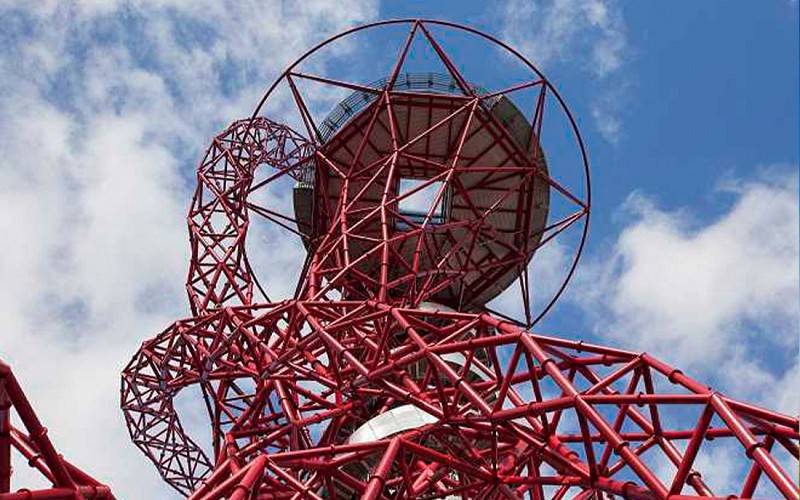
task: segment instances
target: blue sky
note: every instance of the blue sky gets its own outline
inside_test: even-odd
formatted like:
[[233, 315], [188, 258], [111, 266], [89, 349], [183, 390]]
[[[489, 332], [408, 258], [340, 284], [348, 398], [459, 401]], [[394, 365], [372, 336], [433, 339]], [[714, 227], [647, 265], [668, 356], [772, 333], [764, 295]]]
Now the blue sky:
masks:
[[[589, 244], [577, 277], [542, 330], [650, 352], [735, 396], [797, 414], [798, 354], [798, 7], [796, 1], [625, 2], [605, 0], [408, 1], [402, 2], [308, 0], [304, 2], [167, 2], [74, 0], [67, 2], [1, 2], [3, 52], [0, 56], [0, 200], [0, 231], [6, 235], [0, 267], [0, 291], [0, 312], [6, 333], [0, 334], [0, 358], [10, 361], [64, 454], [112, 483], [123, 498], [165, 498], [169, 494], [152, 469], [129, 443], [118, 407], [118, 373], [141, 342], [189, 312], [183, 290], [188, 254], [184, 216], [190, 199], [194, 168], [213, 134], [235, 119], [248, 116], [266, 87], [290, 61], [318, 41], [349, 26], [381, 18], [428, 17], [467, 23], [509, 41], [530, 57], [556, 86], [578, 119], [592, 165], [594, 202]], [[274, 271], [296, 266], [298, 242], [262, 240], [261, 257], [268, 253]], [[274, 290], [293, 290], [292, 273], [265, 271]], [[493, 81], [502, 63], [491, 61], [469, 78], [477, 83]], [[340, 55], [368, 61], [370, 47], [344, 49]], [[545, 266], [561, 264], [559, 254], [538, 258]], [[202, 415], [188, 417], [187, 426], [202, 424]], [[120, 451], [110, 456], [97, 451], [110, 448]]]

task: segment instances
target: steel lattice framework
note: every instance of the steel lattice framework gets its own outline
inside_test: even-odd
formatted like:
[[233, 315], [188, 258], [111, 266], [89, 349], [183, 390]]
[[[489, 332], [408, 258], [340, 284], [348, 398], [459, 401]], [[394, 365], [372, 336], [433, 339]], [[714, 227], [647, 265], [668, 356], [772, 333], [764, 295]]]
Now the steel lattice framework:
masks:
[[[513, 49], [476, 30], [439, 21], [386, 21], [356, 28], [332, 39], [398, 24], [410, 28], [388, 75], [374, 84], [329, 78], [301, 71], [299, 63], [330, 42], [321, 43], [289, 68], [267, 94], [251, 119], [236, 122], [214, 139], [197, 172], [197, 186], [188, 219], [192, 258], [186, 287], [193, 314], [144, 343], [122, 374], [122, 406], [132, 438], [171, 486], [193, 499], [364, 498], [636, 498], [751, 497], [759, 492], [797, 499], [799, 490], [786, 470], [798, 461], [798, 419], [729, 398], [651, 356], [532, 332], [532, 327], [563, 291], [583, 247], [589, 212], [588, 165], [575, 124], [552, 85]], [[270, 301], [255, 278], [244, 247], [252, 213], [301, 238], [309, 253], [291, 300]], [[530, 69], [530, 78], [496, 91], [471, 84], [434, 36], [436, 28], [471, 33], [510, 52]], [[538, 312], [530, 309], [528, 264], [536, 251], [576, 227], [575, 257], [553, 299]], [[548, 99], [560, 106], [576, 134], [585, 172], [583, 196], [558, 180], [560, 164], [545, 160], [542, 138]], [[727, 491], [713, 491], [704, 478], [701, 455], [719, 443], [749, 465], [745, 475]], [[207, 449], [185, 431], [177, 414], [176, 395], [190, 387], [199, 389], [210, 420], [211, 436]], [[283, 84], [306, 134], [260, 116], [262, 104]], [[302, 82], [353, 92], [324, 122], [317, 119]], [[518, 321], [491, 311], [485, 304], [513, 282], [519, 283], [525, 318]], [[445, 74], [417, 74], [404, 71], [414, 43], [425, 43], [446, 70]], [[268, 199], [279, 199], [290, 179], [293, 213], [254, 201], [259, 190], [270, 189]], [[532, 109], [519, 111], [513, 96], [533, 91]], [[428, 191], [421, 210], [409, 201]], [[554, 217], [556, 203], [573, 207]], [[259, 304], [254, 296], [258, 288], [265, 299]]]
[[[42, 424], [9, 366], [0, 360], [0, 500], [24, 500], [33, 499], [50, 500], [115, 499], [110, 489], [68, 461], [58, 452], [48, 436], [48, 431]], [[14, 471], [12, 456], [16, 455], [26, 461], [43, 479], [52, 484], [51, 488], [31, 489], [23, 488], [11, 493], [12, 475]], [[16, 414], [24, 429], [20, 429], [12, 423], [12, 411]]]

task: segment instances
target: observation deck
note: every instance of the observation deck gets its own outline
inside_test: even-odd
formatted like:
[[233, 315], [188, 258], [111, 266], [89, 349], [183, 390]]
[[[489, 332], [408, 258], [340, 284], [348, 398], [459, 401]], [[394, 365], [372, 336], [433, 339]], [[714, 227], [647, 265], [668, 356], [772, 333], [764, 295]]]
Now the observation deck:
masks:
[[[549, 206], [549, 186], [540, 179], [547, 174], [547, 164], [528, 121], [516, 105], [503, 95], [490, 96], [481, 87], [471, 86], [474, 96], [466, 95], [450, 76], [433, 73], [400, 74], [389, 92], [388, 105], [382, 100], [382, 92], [356, 91], [340, 102], [320, 125], [321, 153], [326, 159], [298, 183], [294, 191], [295, 216], [299, 227], [310, 228], [311, 241], [334, 230], [338, 217], [344, 217], [348, 228], [357, 228], [357, 234], [348, 241], [349, 259], [356, 260], [385, 240], [382, 218], [372, 216], [388, 192], [388, 240], [400, 264], [389, 268], [389, 281], [406, 283], [395, 288], [395, 295], [404, 294], [415, 281], [429, 278], [431, 272], [458, 275], [425, 298], [461, 310], [477, 309], [498, 295], [514, 281], [536, 251], [545, 228]], [[380, 258], [364, 258], [356, 268], [361, 276], [375, 276], [379, 272]], [[410, 233], [421, 228], [424, 241], [419, 245], [399, 233]], [[378, 90], [386, 88], [387, 78], [366, 86]], [[466, 109], [475, 96], [481, 97], [474, 109]], [[407, 263], [416, 263], [411, 279]], [[530, 175], [532, 169], [538, 170], [540, 177]]]

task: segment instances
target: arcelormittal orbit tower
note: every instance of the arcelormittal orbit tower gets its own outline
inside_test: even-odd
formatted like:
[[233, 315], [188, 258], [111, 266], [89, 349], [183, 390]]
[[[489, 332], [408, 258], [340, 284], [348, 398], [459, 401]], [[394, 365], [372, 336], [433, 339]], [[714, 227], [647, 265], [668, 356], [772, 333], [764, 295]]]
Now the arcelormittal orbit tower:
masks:
[[[186, 288], [193, 313], [144, 343], [122, 373], [122, 406], [132, 438], [173, 488], [193, 499], [507, 498], [646, 499], [781, 497], [797, 499], [798, 419], [727, 397], [650, 355], [539, 333], [535, 326], [565, 288], [584, 245], [590, 208], [588, 160], [575, 121], [552, 83], [513, 48], [478, 30], [441, 21], [397, 20], [357, 27], [319, 44], [290, 66], [269, 89], [251, 118], [235, 122], [214, 138], [197, 172], [197, 185], [188, 216], [191, 257]], [[306, 252], [291, 299], [272, 300], [253, 270], [277, 276], [289, 249], [256, 258], [259, 247], [270, 247], [283, 233], [289, 233]], [[741, 474], [719, 486], [709, 483], [710, 451], [722, 449], [741, 465]], [[180, 422], [181, 396], [195, 393], [211, 424], [206, 433], [190, 435], [197, 425]], [[360, 47], [387, 57], [359, 60]]]

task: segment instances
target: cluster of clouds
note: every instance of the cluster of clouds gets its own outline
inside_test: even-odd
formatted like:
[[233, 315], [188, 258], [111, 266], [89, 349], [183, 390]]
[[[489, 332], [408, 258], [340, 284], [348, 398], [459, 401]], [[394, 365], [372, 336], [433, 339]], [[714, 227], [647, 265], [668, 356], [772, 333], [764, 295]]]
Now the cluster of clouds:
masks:
[[[732, 397], [796, 416], [799, 410], [800, 365], [798, 359], [800, 320], [800, 275], [798, 179], [797, 165], [763, 168], [753, 179], [722, 182], [714, 196], [722, 206], [724, 197], [731, 200], [727, 209], [710, 221], [687, 209], [665, 210], [650, 196], [634, 192], [619, 211], [624, 221], [620, 234], [607, 250], [593, 254], [581, 270], [570, 299], [587, 315], [597, 337], [608, 343], [649, 353], [684, 371], [688, 375]], [[735, 491], [747, 472], [747, 462], [738, 443], [722, 440], [716, 444], [708, 443], [697, 457], [697, 468], [715, 492]], [[657, 468], [666, 478], [674, 474], [674, 468], [664, 462]], [[789, 472], [796, 467], [797, 461], [778, 455]], [[779, 496], [778, 492], [770, 491], [756, 496]]]
[[800, 412], [796, 389], [800, 383], [798, 360], [798, 329], [800, 325], [798, 227], [798, 178], [796, 166], [763, 168], [754, 179], [721, 182], [715, 195], [721, 204], [731, 198], [729, 209], [710, 221], [686, 209], [668, 211], [659, 208], [655, 200], [641, 193], [633, 193], [619, 212], [625, 223], [612, 248], [594, 258], [582, 271], [574, 298], [594, 321], [597, 335], [628, 347], [649, 352], [735, 396], [754, 400], [791, 414]]
[[[0, 230], [4, 235], [0, 273], [1, 358], [11, 363], [60, 450], [74, 462], [112, 485], [119, 498], [169, 498], [171, 494], [149, 464], [129, 442], [118, 404], [119, 372], [140, 343], [188, 312], [183, 287], [189, 258], [184, 218], [192, 186], [192, 168], [212, 134], [235, 118], [248, 116], [267, 84], [288, 62], [325, 35], [377, 17], [377, 5], [372, 0], [355, 0], [345, 9], [336, 1], [277, 2], [151, 1], [126, 0], [53, 2], [0, 2], [0, 15], [4, 20], [0, 58], [0, 199]], [[795, 167], [767, 170], [759, 177], [725, 185], [731, 208], [714, 220], [702, 220], [687, 211], [665, 211], [646, 195], [633, 194], [622, 211], [628, 215], [617, 238], [579, 274], [585, 293], [571, 297], [589, 316], [599, 336], [614, 343], [648, 351], [713, 380], [734, 395], [754, 399], [795, 414], [798, 402], [789, 389], [797, 385], [798, 181]], [[617, 4], [601, 0], [506, 1], [504, 36], [542, 64], [577, 60], [600, 83], [618, 78], [627, 56], [624, 22]], [[612, 142], [621, 134], [611, 95], [605, 95], [595, 105], [600, 131]], [[288, 260], [295, 257], [297, 245], [281, 239], [260, 250]], [[290, 286], [291, 276], [270, 275], [280, 289]], [[17, 463], [22, 486], [29, 486], [26, 464]], [[564, 259], [556, 246], [546, 262]]]

